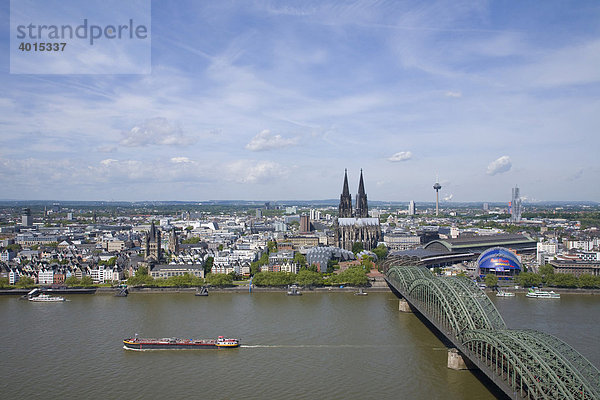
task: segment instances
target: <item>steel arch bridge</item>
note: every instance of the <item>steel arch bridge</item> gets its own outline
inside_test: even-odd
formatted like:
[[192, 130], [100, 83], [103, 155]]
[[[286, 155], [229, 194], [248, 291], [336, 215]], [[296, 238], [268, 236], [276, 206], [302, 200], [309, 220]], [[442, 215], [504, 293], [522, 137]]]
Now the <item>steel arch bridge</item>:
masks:
[[600, 399], [600, 371], [572, 347], [554, 336], [533, 330], [510, 330], [489, 298], [475, 283], [465, 277], [436, 277], [426, 268], [422, 266], [389, 264], [385, 278], [389, 286], [433, 325], [443, 335], [456, 346], [459, 351], [485, 374], [511, 398], [538, 399]]

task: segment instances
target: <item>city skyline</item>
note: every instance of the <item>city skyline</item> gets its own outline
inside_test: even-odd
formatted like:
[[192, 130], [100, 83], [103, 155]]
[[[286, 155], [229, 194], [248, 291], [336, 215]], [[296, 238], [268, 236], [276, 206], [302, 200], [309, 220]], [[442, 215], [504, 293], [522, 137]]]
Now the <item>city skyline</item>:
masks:
[[[279, 2], [263, 1], [230, 5], [187, 2], [152, 4], [152, 73], [148, 75], [51, 75], [10, 75], [8, 59], [0, 66], [0, 181], [3, 199], [29, 200], [204, 201], [219, 199], [276, 200], [336, 199], [345, 167], [350, 182], [357, 182], [362, 167], [370, 201], [435, 202], [435, 193], [430, 189], [439, 174], [440, 202], [510, 202], [512, 188], [518, 185], [523, 201], [600, 201], [600, 164], [596, 155], [600, 140], [593, 130], [599, 125], [600, 53], [600, 3], [589, 1], [567, 4], [557, 2], [504, 4], [462, 1], [426, 3], [357, 1], [342, 6], [333, 1]], [[10, 1], [0, 4], [3, 29], [9, 31]], [[0, 38], [0, 49], [9, 55], [8, 34]], [[55, 12], [76, 9], [76, 2], [66, 1]], [[121, 56], [107, 62], [125, 62]]]

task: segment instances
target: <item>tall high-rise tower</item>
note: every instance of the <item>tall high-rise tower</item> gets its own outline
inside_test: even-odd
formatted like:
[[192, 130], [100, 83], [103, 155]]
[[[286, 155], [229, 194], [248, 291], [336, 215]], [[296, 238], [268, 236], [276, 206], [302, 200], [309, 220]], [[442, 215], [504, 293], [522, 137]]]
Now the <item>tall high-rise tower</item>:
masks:
[[416, 205], [414, 201], [415, 200], [410, 200], [408, 207], [408, 215], [412, 216], [416, 215]]
[[355, 216], [358, 218], [368, 218], [368, 209], [367, 196], [365, 192], [363, 179], [362, 168], [361, 170], [359, 184], [358, 192], [356, 200], [356, 205]]
[[437, 179], [436, 178], [436, 182], [433, 187], [436, 192], [436, 216], [440, 215], [439, 214], [439, 191], [442, 187], [439, 183]]
[[345, 173], [342, 193], [340, 197], [340, 202], [338, 210], [338, 218], [348, 218], [352, 217], [352, 205], [351, 196], [349, 190], [347, 175], [347, 170], [345, 170]]
[[33, 225], [33, 218], [31, 214], [31, 210], [28, 208], [23, 208], [22, 211], [22, 226], [24, 226], [28, 227]]
[[510, 212], [511, 216], [510, 218], [511, 222], [521, 222], [521, 206], [520, 189], [516, 185], [512, 190], [512, 200], [510, 204]]

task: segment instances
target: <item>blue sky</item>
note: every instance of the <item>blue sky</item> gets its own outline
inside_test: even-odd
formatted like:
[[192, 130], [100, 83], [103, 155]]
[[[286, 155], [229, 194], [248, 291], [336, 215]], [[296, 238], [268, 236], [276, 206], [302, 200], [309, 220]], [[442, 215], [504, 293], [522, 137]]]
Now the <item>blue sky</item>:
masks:
[[[152, 2], [151, 75], [9, 75], [9, 1], [2, 0], [0, 50], [5, 56], [0, 67], [0, 198], [79, 200], [187, 200], [232, 199], [271, 200], [339, 198], [344, 170], [348, 168], [351, 192], [356, 193], [359, 173], [363, 168], [368, 199], [395, 201], [433, 201], [436, 175], [443, 187], [439, 195], [452, 201], [510, 201], [511, 187], [518, 183], [523, 196], [531, 200], [600, 200], [600, 23], [600, 3], [596, 1], [495, 1], [202, 1]], [[120, 54], [112, 62], [124, 62]]]

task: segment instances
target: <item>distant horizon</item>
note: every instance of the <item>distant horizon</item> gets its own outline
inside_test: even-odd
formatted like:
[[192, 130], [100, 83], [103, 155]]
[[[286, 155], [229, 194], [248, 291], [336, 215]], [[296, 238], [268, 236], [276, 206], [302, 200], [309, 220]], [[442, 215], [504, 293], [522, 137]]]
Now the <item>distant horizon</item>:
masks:
[[[229, 200], [225, 199], [197, 200], [136, 200], [132, 201], [122, 200], [73, 200], [41, 199], [0, 199], [0, 207], [5, 203], [29, 203], [50, 204], [54, 203], [65, 204], [93, 203], [138, 204], [150, 204], [154, 203], [165, 204], [199, 205], [196, 203], [207, 203], [202, 205], [220, 204], [241, 203], [252, 203], [249, 205], [263, 205], [267, 202], [277, 205], [291, 206], [304, 204], [308, 205], [312, 204], [332, 206], [336, 206], [340, 199], [322, 199], [300, 200], [296, 199], [288, 200], [275, 199], [265, 200], [233, 199]], [[571, 204], [580, 205], [600, 205], [600, 202], [577, 200], [544, 200], [532, 202], [524, 201], [523, 205], [567, 205]], [[448, 206], [455, 205], [481, 205], [487, 203], [491, 206], [508, 206], [508, 201], [465, 201], [461, 202], [455, 201], [440, 201], [440, 205]], [[370, 205], [379, 206], [388, 204], [393, 205], [407, 204], [412, 200], [369, 200], [369, 209], [374, 208]], [[424, 201], [414, 200], [416, 205], [422, 204], [435, 207], [435, 200], [431, 201]]]

